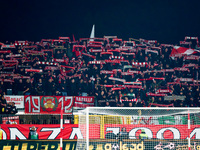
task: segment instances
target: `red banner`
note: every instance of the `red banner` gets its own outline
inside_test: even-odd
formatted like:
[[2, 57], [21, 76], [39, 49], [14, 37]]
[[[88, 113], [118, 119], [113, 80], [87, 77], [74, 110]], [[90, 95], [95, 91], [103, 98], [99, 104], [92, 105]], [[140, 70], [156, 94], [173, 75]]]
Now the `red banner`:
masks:
[[[127, 125], [119, 124], [112, 125], [110, 124], [105, 124], [104, 127], [104, 133], [100, 131], [100, 124], [90, 124], [89, 133], [89, 138], [92, 139], [100, 139], [100, 134], [103, 133], [104, 137], [109, 133], [112, 133], [116, 135], [120, 132], [123, 127], [125, 127], [127, 132], [128, 132], [129, 139], [138, 139], [139, 135], [141, 132], [141, 130], [145, 130], [146, 134], [147, 134], [149, 139], [187, 139], [188, 133], [188, 126], [186, 125], [141, 125], [125, 124]], [[59, 139], [63, 135], [63, 139], [81, 139], [85, 138], [86, 132], [85, 130], [81, 130], [80, 129], [77, 124], [67, 124], [69, 125], [64, 124], [63, 127], [63, 131], [62, 129], [63, 134], [60, 131], [60, 126], [59, 124], [55, 125], [50, 124], [42, 125], [32, 125], [28, 124], [22, 125], [16, 125], [2, 124], [1, 126], [3, 133], [3, 139], [12, 140], [19, 139], [23, 140], [24, 139], [28, 139], [29, 131], [30, 133], [30, 127], [35, 126], [39, 137], [39, 139]], [[191, 139], [200, 139], [200, 125], [191, 125], [190, 128], [189, 132], [191, 137]], [[86, 128], [82, 125], [82, 129]]]
[[73, 101], [73, 97], [55, 96], [24, 96], [25, 113], [39, 113], [48, 114], [46, 113], [60, 114], [61, 110], [61, 108], [63, 109], [63, 113], [66, 114], [71, 114], [72, 112]]
[[2, 117], [2, 124], [19, 124], [19, 116], [11, 116], [9, 117]]
[[[8, 140], [12, 139], [13, 140], [18, 139], [22, 140], [24, 139], [28, 139], [30, 128], [34, 126], [36, 127], [36, 131], [38, 134], [39, 139], [60, 139], [62, 135], [60, 131], [60, 126], [59, 124], [55, 125], [32, 125], [27, 124], [23, 125], [13, 125], [5, 124], [7, 125], [2, 124], [1, 126], [3, 133], [3, 139], [7, 139]], [[78, 127], [78, 125], [71, 124], [67, 125], [65, 124], [64, 123], [62, 132], [64, 133], [63, 135], [63, 139], [73, 139], [82, 138], [81, 132], [80, 131]]]
[[85, 108], [88, 107], [94, 106], [94, 97], [90, 96], [91, 97], [85, 96], [75, 96], [75, 100], [74, 107], [78, 108], [79, 109]]
[[[124, 126], [125, 127], [127, 132], [130, 139], [138, 139], [142, 129], [146, 131], [145, 132], [148, 136], [149, 139], [187, 139], [188, 133], [188, 126], [186, 125], [134, 125], [126, 124], [128, 125], [119, 124], [114, 126], [109, 124], [106, 124], [104, 127], [104, 135], [106, 135], [108, 133], [113, 133], [117, 135], [121, 130]], [[189, 132], [191, 137], [191, 139], [200, 139], [200, 125], [192, 125], [189, 127], [191, 127]], [[91, 137], [89, 138], [93, 138], [93, 137]]]

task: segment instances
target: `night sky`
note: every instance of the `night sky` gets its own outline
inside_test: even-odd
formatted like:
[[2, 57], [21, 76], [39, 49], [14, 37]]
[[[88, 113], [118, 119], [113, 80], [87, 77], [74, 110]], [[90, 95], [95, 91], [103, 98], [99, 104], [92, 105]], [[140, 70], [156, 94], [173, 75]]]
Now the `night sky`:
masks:
[[129, 37], [136, 38], [143, 38], [151, 40], [157, 40], [162, 43], [170, 43], [174, 44], [184, 39], [185, 36], [196, 36], [200, 37], [200, 0], [193, 1], [173, 0], [129, 0], [84, 0], [50, 0], [46, 1], [40, 0], [0, 0], [0, 12], [1, 16], [0, 21], [0, 42], [19, 40], [39, 41], [43, 38], [52, 38], [56, 39], [60, 36], [67, 36], [72, 37], [73, 33], [76, 39], [81, 38], [89, 37], [93, 23], [97, 29], [95, 31], [96, 37], [102, 37], [105, 35], [115, 35], [127, 41]]

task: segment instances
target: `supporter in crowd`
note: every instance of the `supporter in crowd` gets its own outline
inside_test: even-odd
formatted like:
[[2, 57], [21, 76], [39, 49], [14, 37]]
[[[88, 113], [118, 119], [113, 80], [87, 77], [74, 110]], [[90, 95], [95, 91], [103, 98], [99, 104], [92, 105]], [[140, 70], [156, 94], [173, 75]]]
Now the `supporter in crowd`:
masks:
[[12, 114], [16, 114], [18, 111], [16, 107], [14, 102], [12, 102], [11, 105], [10, 113]]
[[106, 103], [105, 107], [111, 107], [109, 101], [106, 101]]
[[6, 113], [7, 103], [7, 102], [4, 97], [3, 95], [0, 100], [1, 109], [1, 113]]
[[128, 132], [127, 132], [125, 127], [123, 127], [120, 132], [119, 135], [119, 137], [117, 138], [122, 139], [128, 139]]
[[[101, 48], [103, 49], [97, 49], [95, 43], [93, 47], [85, 41], [75, 42], [55, 43], [51, 42], [47, 44], [46, 43], [38, 44], [29, 43], [28, 47], [19, 45], [12, 49], [10, 54], [3, 52], [1, 53], [1, 68], [0, 77], [1, 81], [0, 88], [1, 97], [6, 94], [21, 95], [44, 95], [95, 96], [96, 104], [98, 106], [136, 107], [159, 106], [192, 107], [199, 107], [200, 103], [199, 84], [200, 72], [198, 68], [200, 63], [199, 56], [192, 55], [191, 58], [181, 54], [177, 56], [171, 57], [173, 46], [167, 45], [160, 45], [156, 43], [151, 44], [147, 42], [140, 41], [140, 43], [128, 49], [122, 46], [123, 42], [117, 47], [112, 46], [113, 42], [112, 39], [107, 40], [103, 38]], [[6, 109], [5, 99], [1, 98], [0, 103], [1, 113], [7, 113], [4, 111], [11, 109]], [[177, 95], [185, 98], [183, 99], [177, 99]], [[81, 47], [85, 45], [86, 49]], [[58, 45], [60, 49], [56, 49]], [[53, 48], [53, 52], [49, 50]], [[173, 96], [171, 100], [169, 96]], [[9, 107], [13, 105], [8, 104]], [[72, 48], [76, 45], [76, 48]]]
[[3, 95], [0, 100], [0, 114], [16, 114], [18, 111], [16, 107], [14, 102], [10, 102], [8, 104], [6, 100]]
[[44, 84], [41, 78], [40, 78], [38, 82], [36, 83], [35, 87], [36, 95], [40, 95], [40, 96], [45, 94], [45, 89]]
[[27, 79], [25, 85], [24, 83], [24, 88], [23, 95], [30, 95], [32, 92], [32, 86], [30, 82], [30, 79]]
[[118, 97], [115, 97], [115, 105], [113, 106], [117, 107], [121, 107], [122, 103], [118, 100]]
[[1, 81], [0, 88], [0, 96], [5, 95], [5, 86], [3, 81]]

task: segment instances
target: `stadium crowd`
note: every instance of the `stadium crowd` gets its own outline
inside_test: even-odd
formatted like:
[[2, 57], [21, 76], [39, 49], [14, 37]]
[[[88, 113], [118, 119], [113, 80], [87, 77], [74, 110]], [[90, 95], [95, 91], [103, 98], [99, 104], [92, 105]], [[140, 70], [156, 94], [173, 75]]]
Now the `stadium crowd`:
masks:
[[[120, 107], [142, 107], [146, 106], [157, 107], [167, 106], [182, 107], [200, 107], [199, 76], [199, 64], [200, 66], [199, 56], [195, 55], [185, 55], [181, 53], [174, 55], [172, 53], [174, 46], [166, 44], [160, 44], [154, 40], [135, 39], [128, 41], [124, 41], [116, 37], [110, 37], [87, 39], [81, 39], [78, 41], [72, 41], [67, 37], [61, 37], [57, 40], [49, 39], [43, 39], [39, 42], [19, 41], [12, 43], [0, 43], [0, 89], [1, 99], [0, 104], [5, 112], [16, 113], [5, 108], [12, 105], [14, 108], [14, 104], [6, 104], [3, 95], [36, 95], [91, 96], [95, 96], [96, 106], [109, 107], [115, 106]], [[186, 41], [180, 46], [187, 47], [192, 46]]]
[[16, 107], [14, 102], [10, 102], [8, 104], [6, 100], [3, 95], [0, 100], [0, 114], [16, 114], [18, 111]]

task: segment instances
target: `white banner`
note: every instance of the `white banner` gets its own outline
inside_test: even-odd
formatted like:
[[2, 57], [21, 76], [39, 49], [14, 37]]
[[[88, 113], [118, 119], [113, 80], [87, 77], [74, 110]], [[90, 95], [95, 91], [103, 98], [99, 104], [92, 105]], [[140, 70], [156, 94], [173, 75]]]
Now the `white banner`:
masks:
[[17, 107], [18, 110], [19, 108], [22, 109], [24, 109], [24, 96], [22, 95], [16, 95], [14, 96], [10, 95], [6, 95], [4, 96], [7, 102], [7, 103], [12, 102], [14, 102], [16, 107]]

